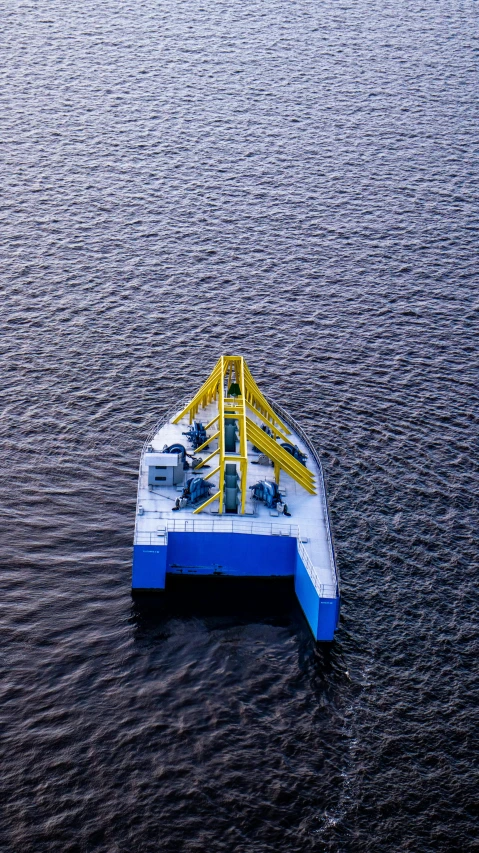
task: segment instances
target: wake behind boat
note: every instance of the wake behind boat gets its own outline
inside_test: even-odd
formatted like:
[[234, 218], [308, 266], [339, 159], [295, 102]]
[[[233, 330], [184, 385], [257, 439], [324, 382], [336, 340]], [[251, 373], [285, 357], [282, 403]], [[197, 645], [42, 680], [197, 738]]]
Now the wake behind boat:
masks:
[[259, 390], [242, 356], [221, 356], [204, 385], [187, 405], [156, 428], [141, 453], [133, 558], [132, 589], [138, 591], [164, 590], [170, 574], [246, 577], [293, 577], [296, 594], [315, 639], [325, 641], [332, 640], [339, 620], [340, 596], [321, 460], [300, 427], [277, 405], [273, 406]]

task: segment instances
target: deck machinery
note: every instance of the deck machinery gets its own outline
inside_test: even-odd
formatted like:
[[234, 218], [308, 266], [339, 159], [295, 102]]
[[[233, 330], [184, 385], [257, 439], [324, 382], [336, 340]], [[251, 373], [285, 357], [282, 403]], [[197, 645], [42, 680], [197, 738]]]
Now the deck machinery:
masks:
[[297, 597], [316, 640], [332, 641], [339, 617], [340, 596], [321, 460], [300, 427], [277, 406], [273, 406], [260, 391], [242, 356], [222, 356], [197, 394], [181, 410], [166, 418], [153, 431], [141, 453], [133, 560], [132, 589], [138, 591], [164, 590], [168, 574], [231, 576], [236, 577], [293, 577]]

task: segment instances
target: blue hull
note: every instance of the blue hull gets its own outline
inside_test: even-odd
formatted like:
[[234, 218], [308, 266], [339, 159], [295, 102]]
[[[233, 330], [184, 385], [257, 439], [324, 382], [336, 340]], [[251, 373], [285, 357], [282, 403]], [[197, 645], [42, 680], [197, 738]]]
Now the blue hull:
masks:
[[230, 533], [169, 532], [167, 545], [134, 545], [132, 585], [132, 590], [155, 591], [165, 589], [167, 574], [206, 575], [236, 577], [279, 578], [294, 577], [296, 594], [315, 639], [319, 641], [332, 641], [339, 617], [339, 594], [334, 598], [320, 597], [309, 576], [298, 552], [296, 539], [288, 536], [279, 537]]

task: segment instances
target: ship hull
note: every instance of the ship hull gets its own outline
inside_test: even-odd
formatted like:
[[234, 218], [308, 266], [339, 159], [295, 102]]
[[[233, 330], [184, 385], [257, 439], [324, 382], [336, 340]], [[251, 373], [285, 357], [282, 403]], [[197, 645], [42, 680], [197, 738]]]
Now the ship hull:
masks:
[[241, 356], [222, 356], [201, 389], [180, 411], [174, 412], [153, 430], [143, 448], [140, 464], [133, 558], [132, 591], [157, 592], [167, 588], [168, 577], [221, 577], [235, 579], [292, 579], [299, 602], [316, 641], [332, 641], [339, 619], [340, 593], [323, 472], [319, 456], [300, 426], [260, 391]]

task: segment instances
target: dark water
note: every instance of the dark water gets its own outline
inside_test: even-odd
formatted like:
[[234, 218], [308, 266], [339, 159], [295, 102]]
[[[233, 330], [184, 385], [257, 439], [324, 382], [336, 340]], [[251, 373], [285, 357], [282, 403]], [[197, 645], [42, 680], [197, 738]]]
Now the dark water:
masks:
[[[347, 2], [183, 0], [152, 2], [30, 0], [1, 7], [0, 138], [2, 330], [1, 721], [2, 728], [0, 850], [5, 853], [295, 851], [468, 851], [477, 850], [477, 685], [478, 373], [478, 4], [473, 2]], [[221, 590], [173, 589], [168, 607], [132, 602], [129, 589], [138, 456], [146, 431], [175, 400], [196, 389], [222, 351], [243, 353], [257, 381], [309, 429], [325, 460], [343, 594], [342, 623], [333, 646], [315, 648], [289, 588]]]

